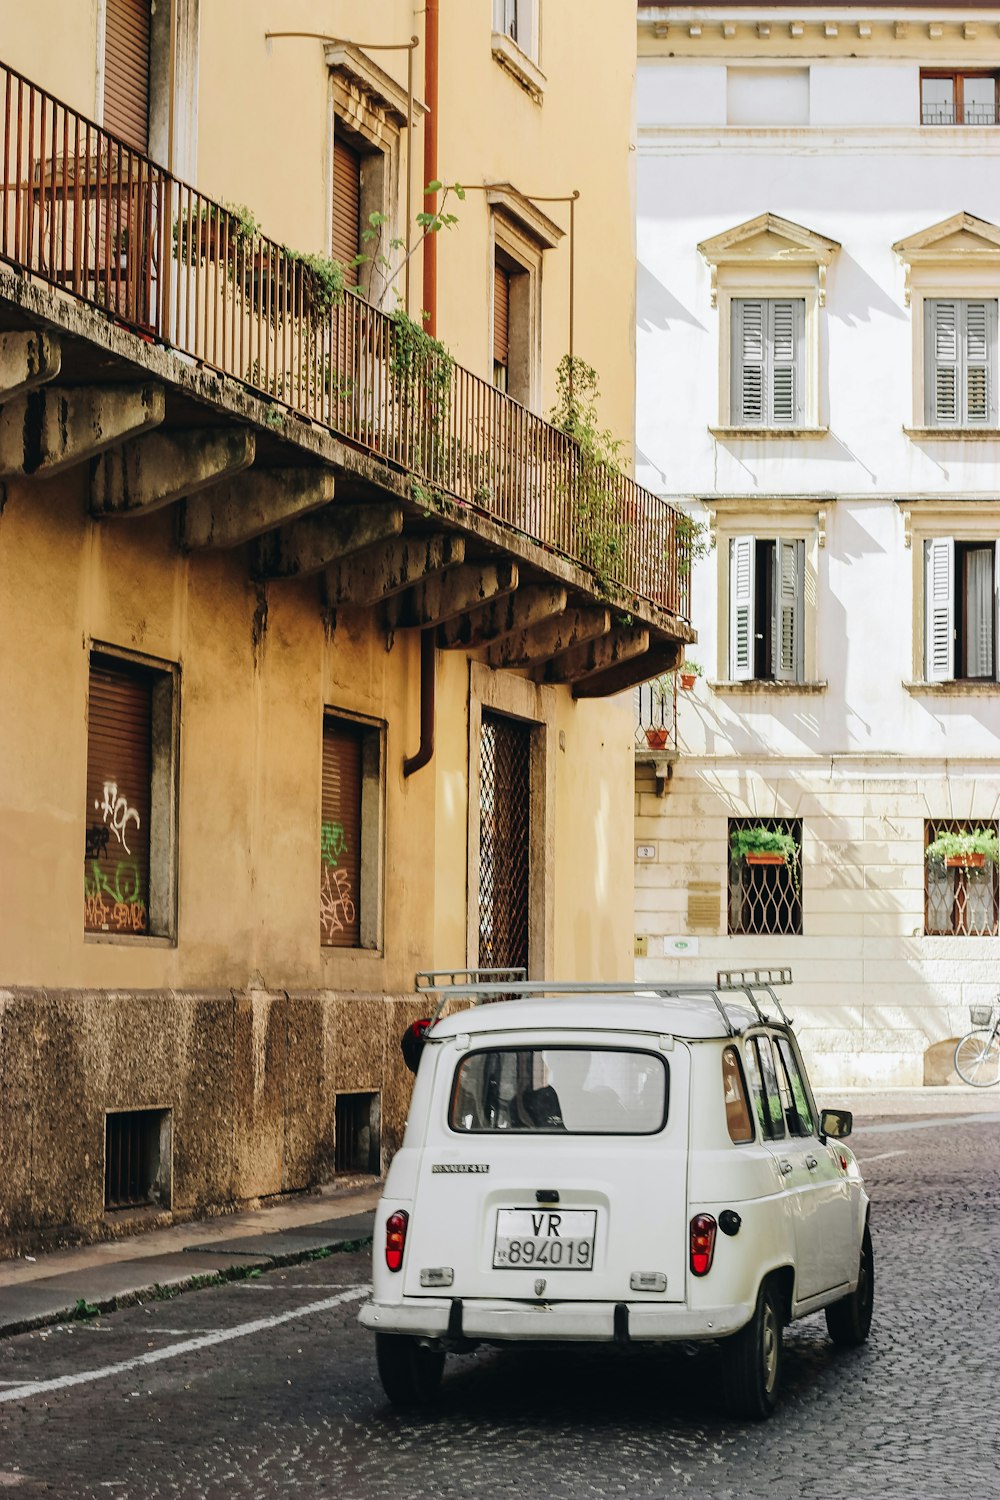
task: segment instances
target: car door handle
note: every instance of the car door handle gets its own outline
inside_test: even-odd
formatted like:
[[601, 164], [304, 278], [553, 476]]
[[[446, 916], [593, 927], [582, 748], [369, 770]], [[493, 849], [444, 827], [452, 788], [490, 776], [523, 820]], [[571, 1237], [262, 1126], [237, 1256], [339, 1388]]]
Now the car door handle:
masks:
[[790, 1161], [782, 1160], [779, 1164], [779, 1168], [782, 1175], [789, 1175], [793, 1170], [793, 1165]]
[[811, 1171], [815, 1170], [818, 1165], [817, 1157], [809, 1155], [806, 1159], [806, 1166]]

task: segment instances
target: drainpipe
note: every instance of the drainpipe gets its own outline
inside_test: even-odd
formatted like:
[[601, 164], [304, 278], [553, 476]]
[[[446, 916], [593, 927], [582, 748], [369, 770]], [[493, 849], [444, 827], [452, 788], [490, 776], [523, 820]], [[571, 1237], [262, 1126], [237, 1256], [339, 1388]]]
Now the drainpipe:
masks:
[[408, 777], [428, 764], [432, 758], [434, 750], [436, 667], [435, 628], [431, 627], [422, 631], [420, 646], [420, 745], [416, 755], [403, 759], [403, 777]]
[[[424, 185], [437, 179], [438, 128], [439, 0], [426, 0], [425, 17], [425, 101], [429, 110], [424, 119]], [[420, 745], [416, 755], [404, 759], [403, 776], [408, 777], [430, 763], [434, 751], [436, 667], [435, 631], [433, 627], [422, 631], [420, 650]], [[423, 326], [431, 336], [436, 336], [436, 235], [432, 233], [425, 238], [423, 248], [422, 310], [427, 313]], [[437, 194], [425, 194], [424, 211], [433, 212], [437, 209]]]

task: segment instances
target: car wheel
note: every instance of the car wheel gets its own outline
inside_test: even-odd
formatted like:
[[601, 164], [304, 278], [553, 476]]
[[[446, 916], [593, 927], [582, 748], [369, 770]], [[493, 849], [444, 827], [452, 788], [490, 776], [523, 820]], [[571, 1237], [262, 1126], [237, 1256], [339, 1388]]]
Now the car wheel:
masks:
[[783, 1322], [781, 1301], [775, 1285], [766, 1282], [760, 1289], [753, 1317], [745, 1327], [724, 1342], [724, 1386], [728, 1409], [732, 1415], [759, 1420], [770, 1416], [776, 1407], [781, 1375]]
[[857, 1287], [854, 1292], [826, 1308], [825, 1315], [829, 1335], [836, 1344], [847, 1347], [858, 1347], [867, 1340], [872, 1322], [874, 1287], [874, 1263], [872, 1242], [869, 1229], [866, 1224], [863, 1238]]
[[394, 1334], [376, 1333], [376, 1357], [379, 1376], [386, 1395], [393, 1404], [402, 1407], [426, 1406], [433, 1403], [439, 1392], [445, 1360], [444, 1353], [424, 1347], [415, 1337]]

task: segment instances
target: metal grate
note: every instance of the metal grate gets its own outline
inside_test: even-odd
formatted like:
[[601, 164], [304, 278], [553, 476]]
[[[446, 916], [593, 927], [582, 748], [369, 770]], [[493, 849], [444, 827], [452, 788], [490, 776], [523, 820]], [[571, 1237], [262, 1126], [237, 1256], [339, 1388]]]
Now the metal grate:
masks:
[[169, 1112], [156, 1110], [113, 1112], [106, 1115], [105, 1170], [105, 1210], [133, 1207], [164, 1200], [163, 1183], [169, 1179], [169, 1173], [164, 1170], [163, 1129]]
[[[987, 858], [976, 864], [949, 864], [944, 859], [928, 858], [925, 862], [925, 931], [927, 935], [994, 936], [998, 934], [998, 872], [996, 863]], [[972, 822], [952, 819], [948, 820], [928, 820], [925, 824], [925, 848], [941, 835], [996, 831], [997, 824], [989, 822]]]
[[[762, 818], [729, 819], [730, 846], [729, 875], [729, 933], [735, 935], [800, 935], [802, 931], [802, 905], [801, 898], [802, 864], [801, 860], [802, 822], [798, 819]], [[780, 862], [773, 859], [761, 862], [762, 856], [738, 855], [733, 851], [732, 834], [751, 829], [764, 829], [770, 832], [792, 835], [796, 846], [795, 854]]]
[[479, 912], [479, 967], [528, 967], [529, 923], [531, 752], [531, 726], [496, 714], [483, 712], [481, 738]]
[[377, 1175], [380, 1169], [380, 1094], [368, 1093], [337, 1094], [335, 1108], [335, 1170], [339, 1173], [369, 1173]]
[[634, 735], [637, 748], [668, 749], [677, 750], [677, 673], [671, 673], [641, 684], [634, 689], [635, 730]]

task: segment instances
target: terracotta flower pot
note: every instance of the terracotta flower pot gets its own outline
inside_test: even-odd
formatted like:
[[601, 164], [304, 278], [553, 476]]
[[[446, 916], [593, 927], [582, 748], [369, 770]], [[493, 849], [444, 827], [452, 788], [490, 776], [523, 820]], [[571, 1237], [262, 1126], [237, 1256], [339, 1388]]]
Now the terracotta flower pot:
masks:
[[693, 689], [697, 680], [697, 674], [684, 672], [679, 673], [681, 689], [689, 690]]
[[786, 865], [786, 857], [778, 852], [753, 852], [747, 851], [744, 856], [746, 863], [754, 865]]
[[665, 728], [650, 727], [645, 730], [645, 734], [648, 746], [653, 749], [662, 749], [666, 747], [668, 736], [668, 730]]
[[986, 862], [984, 853], [970, 852], [946, 857], [945, 862], [946, 866], [950, 868], [958, 867], [967, 868], [982, 868]]

